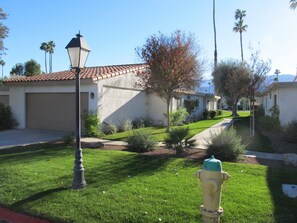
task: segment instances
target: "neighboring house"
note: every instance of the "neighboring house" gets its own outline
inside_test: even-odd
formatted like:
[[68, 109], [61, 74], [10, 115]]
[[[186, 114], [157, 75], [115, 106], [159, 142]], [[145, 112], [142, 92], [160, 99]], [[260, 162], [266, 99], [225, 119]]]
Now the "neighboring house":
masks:
[[279, 117], [281, 125], [285, 125], [292, 121], [297, 120], [297, 107], [295, 102], [297, 97], [297, 85], [296, 78], [294, 82], [276, 82], [272, 83], [262, 92], [261, 103], [263, 106], [266, 115], [271, 115], [270, 109], [274, 106], [277, 105], [279, 108], [280, 112]]
[[202, 115], [203, 110], [207, 109], [209, 111], [214, 110], [218, 110], [219, 108], [219, 102], [221, 98], [221, 97], [214, 94], [214, 86], [212, 82], [212, 80], [205, 80], [203, 81], [202, 81], [200, 86], [196, 88], [196, 94], [197, 94], [203, 97], [203, 104], [201, 114]]
[[[165, 124], [166, 120], [163, 115], [166, 110], [166, 104], [156, 94], [148, 94], [142, 89], [136, 86], [138, 78], [137, 73], [147, 67], [143, 64], [134, 64], [130, 65], [118, 65], [112, 66], [90, 67], [83, 69], [81, 73], [81, 111], [97, 111], [101, 122], [118, 124], [122, 121], [128, 119], [133, 120], [139, 118], [149, 119], [153, 121], [153, 124]], [[28, 77], [18, 76], [6, 80], [4, 90], [0, 90], [0, 100], [10, 105], [12, 111], [15, 118], [19, 124], [17, 128], [29, 128], [68, 131], [74, 131], [75, 127], [75, 74], [70, 70], [59, 72]], [[172, 98], [170, 109], [173, 111], [182, 104], [181, 98]]]

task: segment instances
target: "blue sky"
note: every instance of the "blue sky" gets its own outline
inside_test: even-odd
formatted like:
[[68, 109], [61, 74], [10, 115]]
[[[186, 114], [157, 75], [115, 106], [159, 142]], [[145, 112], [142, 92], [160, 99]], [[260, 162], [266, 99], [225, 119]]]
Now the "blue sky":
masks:
[[[212, 18], [212, 0], [100, 0], [53, 0], [49, 1], [31, 0], [22, 1], [10, 0], [1, 0], [0, 6], [10, 16], [4, 22], [10, 29], [9, 36], [5, 40], [5, 44], [8, 49], [3, 59], [6, 63], [3, 74], [8, 75], [12, 67], [17, 63], [22, 63], [33, 58], [39, 63], [44, 72], [44, 53], [39, 48], [41, 43], [53, 40], [56, 44], [55, 52], [53, 56], [53, 71], [67, 70], [70, 64], [65, 47], [70, 40], [80, 31], [90, 46], [91, 50], [86, 66], [94, 66], [135, 63], [141, 62], [135, 52], [135, 48], [143, 45], [148, 37], [159, 32], [169, 34], [178, 29], [186, 32], [195, 34], [198, 43], [202, 49], [199, 57], [207, 60], [207, 70], [204, 75], [207, 79], [210, 73], [213, 61], [213, 52], [214, 48]], [[219, 61], [229, 58], [240, 59], [240, 51], [239, 34], [232, 31], [234, 23], [234, 13], [236, 9], [243, 9], [247, 11], [245, 22], [248, 26], [247, 32], [243, 34], [244, 54], [246, 60], [250, 55], [250, 47], [261, 51], [261, 58], [265, 60], [272, 59], [271, 75], [275, 69], [280, 69], [283, 74], [296, 74], [297, 60], [297, 10], [289, 10], [289, 0], [216, 0], [216, 6], [217, 44]]]

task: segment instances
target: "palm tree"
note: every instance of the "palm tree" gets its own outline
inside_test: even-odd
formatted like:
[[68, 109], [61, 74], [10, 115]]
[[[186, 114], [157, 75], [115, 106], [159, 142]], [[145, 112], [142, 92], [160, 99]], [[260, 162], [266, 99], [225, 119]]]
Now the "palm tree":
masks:
[[50, 68], [49, 69], [49, 73], [52, 73], [52, 54], [54, 53], [54, 49], [56, 45], [55, 45], [54, 41], [49, 41], [48, 44], [49, 48], [48, 53], [49, 51], [49, 64]]
[[216, 34], [216, 30], [215, 15], [215, 0], [213, 0], [213, 20], [214, 36], [214, 43], [215, 47], [214, 54], [214, 69], [216, 69], [217, 65], [217, 49]]
[[246, 11], [244, 10], [237, 9], [235, 12], [235, 19], [236, 21], [234, 26], [233, 29], [234, 32], [239, 32], [240, 34], [240, 38], [241, 52], [241, 56], [243, 62], [243, 54], [242, 37], [242, 32], [247, 31], [247, 29], [248, 25], [245, 25], [243, 24], [244, 20], [243, 18], [246, 16]]
[[47, 56], [46, 56], [49, 51], [49, 47], [48, 43], [44, 42], [42, 43], [41, 44], [40, 49], [44, 51], [45, 53], [45, 68], [47, 74]]
[[295, 9], [297, 6], [297, 0], [290, 0], [290, 8], [294, 10], [295, 10]]

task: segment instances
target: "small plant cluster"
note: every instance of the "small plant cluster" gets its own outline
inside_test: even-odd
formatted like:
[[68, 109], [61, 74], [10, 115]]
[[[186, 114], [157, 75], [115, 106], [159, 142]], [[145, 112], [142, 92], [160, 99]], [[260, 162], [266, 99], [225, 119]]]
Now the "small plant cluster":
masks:
[[16, 126], [17, 125], [16, 121], [13, 117], [11, 110], [9, 106], [5, 107], [3, 103], [0, 103], [0, 130], [10, 129]]
[[152, 121], [149, 119], [138, 118], [133, 121], [132, 121], [129, 119], [124, 120], [120, 121], [120, 122], [119, 126], [118, 126], [111, 122], [110, 123], [104, 122], [103, 123], [102, 130], [105, 135], [114, 134], [118, 132], [124, 132], [129, 131], [133, 129], [137, 129], [141, 128], [148, 127], [152, 126]]
[[236, 161], [239, 159], [240, 155], [244, 154], [246, 146], [242, 143], [241, 137], [237, 135], [237, 131], [232, 127], [230, 129], [226, 129], [221, 132], [222, 133], [212, 138], [211, 142], [208, 145], [206, 151], [208, 156], [214, 155], [217, 159], [219, 159], [223, 161]]
[[[186, 119], [189, 115], [189, 114], [186, 109], [183, 109], [179, 106], [177, 110], [176, 111], [170, 112], [170, 125], [174, 126], [181, 125]], [[164, 117], [167, 118], [168, 118], [168, 117], [167, 113], [164, 113]]]
[[223, 114], [223, 111], [219, 109], [217, 110], [216, 111], [216, 115], [219, 116]]
[[74, 144], [75, 137], [74, 139], [74, 134], [72, 133], [69, 135], [67, 135], [63, 136], [63, 142], [68, 145], [72, 144], [73, 142]]
[[119, 128], [118, 126], [118, 131], [121, 132], [129, 131], [133, 129], [133, 125], [131, 120], [127, 119], [128, 120], [122, 120], [120, 123]]
[[157, 142], [152, 136], [141, 130], [134, 130], [132, 134], [127, 137], [126, 141], [128, 145], [127, 146], [127, 147], [129, 151], [138, 152], [147, 152], [152, 150], [156, 148]]
[[107, 135], [114, 134], [118, 132], [118, 127], [113, 123], [109, 123], [103, 122], [102, 130], [105, 135]]
[[177, 155], [180, 155], [183, 151], [185, 149], [192, 149], [195, 145], [196, 147], [196, 140], [194, 139], [190, 139], [191, 137], [189, 127], [183, 128], [184, 127], [181, 127], [177, 128], [172, 128], [168, 135], [164, 140], [164, 144], [165, 143], [167, 148], [169, 149], [173, 149], [175, 150]]
[[133, 127], [133, 129], [137, 129], [147, 127], [151, 127], [152, 125], [152, 120], [148, 119], [138, 118], [132, 121]]
[[90, 137], [98, 137], [100, 133], [100, 120], [96, 112], [92, 112], [93, 111], [89, 112], [85, 112], [83, 116], [84, 118], [86, 131], [86, 135]]
[[218, 110], [214, 111], [214, 110], [209, 111], [206, 109], [204, 110], [202, 116], [203, 114], [203, 119], [205, 120], [209, 119], [213, 119], [214, 117], [218, 115], [222, 115], [222, 110]]

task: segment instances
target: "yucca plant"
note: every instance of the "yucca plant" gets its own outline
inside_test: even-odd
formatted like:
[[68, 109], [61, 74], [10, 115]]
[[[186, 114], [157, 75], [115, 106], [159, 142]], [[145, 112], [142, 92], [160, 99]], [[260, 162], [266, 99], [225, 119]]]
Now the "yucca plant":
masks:
[[164, 144], [165, 143], [167, 148], [169, 149], [173, 149], [175, 150], [177, 155], [180, 155], [183, 151], [185, 148], [190, 149], [192, 149], [196, 144], [196, 140], [194, 139], [190, 139], [191, 137], [189, 134], [189, 127], [184, 128], [180, 127], [181, 128], [172, 128], [168, 135], [164, 140]]

